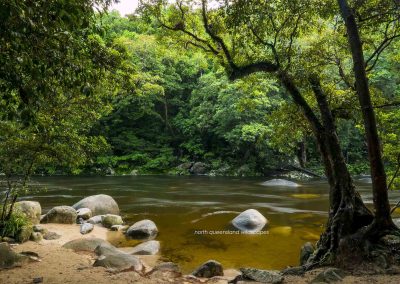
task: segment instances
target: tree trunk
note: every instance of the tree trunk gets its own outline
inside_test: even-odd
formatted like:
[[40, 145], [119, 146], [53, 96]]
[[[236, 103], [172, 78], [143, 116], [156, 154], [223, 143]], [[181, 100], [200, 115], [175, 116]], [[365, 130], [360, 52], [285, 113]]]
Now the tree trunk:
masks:
[[380, 229], [389, 228], [394, 228], [390, 213], [390, 206], [388, 198], [386, 175], [383, 163], [379, 138], [377, 129], [375, 113], [372, 106], [368, 81], [366, 73], [362, 44], [358, 28], [355, 17], [346, 0], [338, 0], [339, 7], [346, 26], [348, 40], [351, 51], [353, 62], [353, 67], [356, 85], [355, 86], [362, 112], [368, 148], [368, 153], [370, 165], [372, 181], [374, 207], [375, 211], [375, 220], [374, 225]]

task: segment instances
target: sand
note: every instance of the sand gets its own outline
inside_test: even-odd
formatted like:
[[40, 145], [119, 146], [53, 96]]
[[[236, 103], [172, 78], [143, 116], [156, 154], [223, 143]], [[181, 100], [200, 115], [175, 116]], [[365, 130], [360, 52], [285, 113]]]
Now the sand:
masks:
[[[33, 261], [11, 269], [0, 270], [0, 284], [33, 283], [34, 278], [43, 278], [43, 283], [55, 284], [62, 283], [108, 284], [113, 283], [144, 283], [142, 284], [152, 283], [226, 283], [238, 275], [238, 271], [231, 269], [225, 270], [225, 276], [212, 279], [195, 279], [188, 276], [180, 276], [170, 272], [160, 272], [144, 275], [132, 271], [128, 272], [112, 273], [101, 267], [93, 267], [92, 265], [96, 257], [94, 254], [86, 253], [78, 253], [62, 248], [63, 243], [79, 238], [97, 237], [98, 238], [107, 239], [117, 233], [111, 232], [105, 228], [98, 226], [89, 234], [82, 236], [79, 232], [79, 225], [45, 224], [41, 224], [48, 230], [59, 234], [63, 237], [57, 240], [44, 240], [39, 243], [31, 242], [31, 241], [12, 247], [16, 252], [29, 251], [36, 252], [40, 258], [41, 262]], [[391, 284], [400, 283], [400, 275], [366, 275], [364, 276], [347, 276], [342, 283], [380, 283]], [[309, 272], [304, 277], [292, 276], [285, 277], [284, 283], [294, 283], [298, 284], [309, 283], [321, 269]], [[140, 256], [141, 260], [145, 263], [147, 272], [150, 271], [152, 266], [156, 265], [159, 260], [158, 256]]]

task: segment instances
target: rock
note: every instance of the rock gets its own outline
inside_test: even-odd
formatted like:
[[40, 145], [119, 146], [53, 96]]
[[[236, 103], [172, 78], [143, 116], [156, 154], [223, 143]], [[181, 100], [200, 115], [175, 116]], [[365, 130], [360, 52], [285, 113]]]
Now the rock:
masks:
[[288, 180], [280, 179], [273, 179], [266, 181], [260, 184], [264, 186], [277, 187], [299, 187], [300, 185], [294, 182]]
[[345, 272], [343, 270], [336, 268], [328, 268], [317, 275], [311, 282], [312, 283], [327, 283], [338, 282], [342, 281], [345, 276]]
[[193, 276], [206, 278], [210, 278], [216, 276], [223, 276], [223, 269], [222, 265], [218, 262], [214, 260], [208, 260], [208, 261], [204, 263], [193, 272], [192, 273]]
[[242, 278], [257, 281], [263, 283], [282, 283], [284, 279], [282, 275], [279, 271], [269, 270], [262, 270], [251, 268], [239, 268], [242, 273]]
[[97, 215], [95, 216], [94, 216], [88, 219], [87, 222], [93, 224], [100, 224], [102, 222], [102, 218], [106, 215]]
[[281, 274], [284, 275], [296, 275], [300, 276], [304, 275], [305, 271], [303, 266], [298, 266], [294, 267], [289, 267], [281, 271]]
[[197, 162], [193, 164], [193, 165], [190, 169], [190, 173], [194, 174], [195, 175], [202, 175], [206, 174], [207, 170], [207, 165], [201, 162]]
[[101, 194], [97, 195], [95, 195], [87, 197], [81, 200], [72, 206], [73, 208], [77, 210], [81, 208], [87, 208], [91, 210], [93, 216], [100, 215], [110, 214], [119, 215], [119, 212], [120, 213], [118, 205], [112, 197], [107, 195]]
[[151, 240], [146, 242], [145, 242], [138, 245], [133, 248], [132, 250], [128, 251], [129, 254], [140, 255], [153, 255], [157, 254], [160, 248], [160, 243], [159, 241]]
[[77, 215], [76, 210], [73, 208], [69, 206], [57, 206], [53, 208], [41, 219], [41, 223], [53, 223], [68, 224], [72, 224], [76, 223]]
[[106, 215], [102, 217], [102, 222], [101, 222], [103, 226], [107, 228], [111, 228], [114, 225], [122, 225], [123, 223], [122, 217], [118, 215], [108, 214], [106, 214]]
[[136, 169], [133, 170], [128, 174], [132, 176], [137, 176], [139, 172], [137, 171], [139, 170], [134, 170]]
[[20, 202], [16, 202], [14, 206], [15, 210], [21, 213], [26, 216], [26, 217], [31, 224], [37, 224], [40, 222], [41, 214], [41, 206], [39, 202], [33, 201], [18, 201]]
[[48, 232], [44, 234], [43, 237], [46, 240], [55, 240], [61, 238], [61, 235], [58, 234], [54, 232]]
[[4, 242], [10, 243], [14, 243], [17, 241], [13, 238], [9, 237], [3, 237], [2, 240]]
[[31, 237], [30, 235], [30, 240], [36, 242], [38, 242], [42, 241], [43, 237], [43, 235], [39, 232], [32, 232]]
[[87, 220], [91, 218], [92, 216], [92, 211], [88, 208], [80, 208], [76, 210], [77, 214], [77, 219], [82, 218], [83, 220]]
[[110, 244], [106, 241], [102, 239], [98, 238], [83, 238], [79, 239], [73, 240], [64, 244], [63, 247], [67, 249], [71, 249], [75, 251], [83, 251], [94, 252], [97, 247], [102, 244]]
[[158, 232], [158, 230], [154, 222], [150, 220], [146, 219], [135, 223], [131, 226], [129, 228], [126, 233], [126, 235], [130, 237], [130, 238], [142, 240], [145, 239], [150, 239], [155, 238]]
[[10, 268], [18, 265], [29, 260], [29, 258], [21, 254], [16, 253], [12, 251], [10, 247], [7, 243], [3, 242], [4, 243], [0, 243], [0, 269], [5, 268]]
[[21, 228], [16, 237], [17, 242], [23, 243], [29, 240], [33, 231], [33, 227], [30, 225], [26, 225]]
[[192, 167], [194, 163], [192, 162], [185, 162], [187, 163], [183, 163], [177, 166], [177, 169], [182, 170], [184, 170], [189, 171]]
[[395, 225], [399, 228], [400, 228], [400, 218], [394, 218], [393, 221]]
[[153, 269], [153, 270], [166, 271], [172, 271], [177, 273], [181, 273], [181, 271], [180, 267], [176, 264], [172, 262], [162, 262], [164, 263], [157, 264]]
[[252, 233], [258, 232], [262, 230], [267, 223], [268, 222], [267, 220], [261, 213], [254, 209], [249, 209], [241, 213], [231, 221], [232, 225], [236, 228], [241, 231]]
[[303, 265], [307, 263], [307, 261], [314, 252], [315, 249], [313, 245], [309, 242], [306, 242], [302, 247], [300, 251], [300, 265]]
[[129, 270], [140, 271], [143, 269], [143, 265], [139, 259], [134, 256], [121, 251], [109, 244], [102, 244], [95, 248], [96, 255], [100, 255], [93, 265], [94, 267], [99, 266], [107, 268], [116, 271], [125, 271]]
[[125, 232], [129, 227], [130, 226], [122, 225], [114, 225], [112, 226], [111, 226], [110, 230], [113, 231], [121, 231]]
[[43, 283], [43, 277], [35, 277], [33, 280], [33, 282], [34, 284]]
[[110, 175], [111, 176], [115, 175], [115, 170], [113, 168], [109, 167], [108, 167], [105, 172], [106, 175]]
[[381, 243], [382, 241], [385, 246], [385, 247], [389, 248], [393, 250], [399, 251], [400, 249], [400, 237], [395, 235], [385, 235], [385, 236], [381, 238]]
[[80, 233], [82, 234], [86, 234], [90, 233], [94, 228], [94, 225], [90, 223], [83, 223], [82, 225], [81, 223], [80, 229]]
[[47, 233], [48, 231], [47, 229], [40, 225], [34, 225], [33, 227], [33, 231], [36, 232], [38, 232], [42, 234], [43, 235]]

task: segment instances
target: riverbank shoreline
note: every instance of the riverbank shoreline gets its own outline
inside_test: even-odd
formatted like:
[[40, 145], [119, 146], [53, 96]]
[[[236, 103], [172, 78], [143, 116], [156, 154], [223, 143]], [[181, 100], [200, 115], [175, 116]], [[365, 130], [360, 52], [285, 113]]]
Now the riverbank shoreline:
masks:
[[[103, 267], [93, 267], [96, 257], [94, 253], [86, 252], [77, 252], [61, 247], [66, 243], [78, 238], [83, 239], [100, 238], [107, 240], [107, 236], [110, 232], [107, 229], [97, 225], [95, 230], [83, 236], [79, 234], [79, 226], [74, 224], [42, 224], [43, 228], [56, 233], [62, 236], [56, 240], [43, 240], [39, 242], [30, 241], [12, 246], [12, 250], [18, 253], [25, 252], [34, 252], [39, 256], [39, 260], [31, 261], [16, 267], [0, 270], [0, 283], [14, 284], [31, 283], [78, 283], [83, 281], [88, 284], [93, 283], [99, 284], [106, 283], [173, 283], [228, 283], [234, 280], [236, 276], [240, 275], [240, 271], [233, 269], [224, 269], [224, 276], [218, 276], [210, 278], [200, 278], [189, 275], [183, 275], [174, 271], [165, 270], [163, 271], [153, 271], [155, 266], [162, 263], [158, 255], [148, 256], [138, 256], [145, 266], [144, 270], [140, 272], [130, 271], [115, 272]], [[383, 274], [379, 275], [369, 275], [349, 275], [343, 278], [342, 283], [400, 283], [400, 275], [396, 274], [392, 275]], [[309, 283], [326, 268], [320, 268], [315, 270], [307, 272], [302, 276], [284, 276], [282, 283]], [[236, 283], [261, 283], [255, 282], [239, 281]]]

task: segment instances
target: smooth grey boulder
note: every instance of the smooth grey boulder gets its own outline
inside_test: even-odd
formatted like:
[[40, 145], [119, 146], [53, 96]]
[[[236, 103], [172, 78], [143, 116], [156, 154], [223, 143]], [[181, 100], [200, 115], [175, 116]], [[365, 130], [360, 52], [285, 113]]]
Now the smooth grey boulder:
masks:
[[0, 269], [6, 268], [10, 268], [18, 265], [29, 260], [29, 258], [21, 254], [15, 253], [10, 247], [7, 243], [3, 242], [1, 243], [0, 244]]
[[53, 223], [68, 224], [72, 224], [76, 223], [77, 215], [76, 210], [73, 208], [69, 206], [57, 206], [53, 208], [46, 214], [45, 214], [41, 220], [41, 223]]
[[102, 216], [102, 220], [101, 222], [104, 227], [109, 228], [110, 228], [115, 225], [122, 225], [123, 223], [122, 217], [118, 215], [109, 214], [105, 214], [107, 215]]
[[118, 205], [114, 199], [111, 196], [103, 194], [98, 194], [100, 195], [95, 195], [87, 197], [74, 204], [72, 207], [77, 210], [81, 208], [87, 208], [91, 210], [93, 216], [100, 215], [110, 214], [119, 215], [120, 211]]
[[102, 217], [103, 219], [104, 215], [98, 215], [94, 216], [88, 219], [87, 222], [93, 224], [100, 224], [102, 221]]
[[136, 246], [132, 249], [127, 252], [127, 253], [137, 255], [153, 255], [157, 254], [160, 249], [160, 242], [155, 240], [151, 240], [142, 243]]
[[106, 245], [110, 245], [108, 242], [102, 239], [98, 238], [83, 238], [79, 239], [76, 239], [71, 241], [64, 244], [63, 247], [67, 249], [71, 249], [75, 251], [83, 251], [94, 252], [96, 248], [100, 245], [104, 244]]
[[204, 263], [193, 272], [192, 273], [193, 276], [205, 278], [210, 278], [216, 276], [223, 276], [223, 269], [222, 265], [218, 262], [214, 260], [208, 260], [208, 261]]
[[87, 220], [91, 218], [92, 216], [92, 211], [88, 208], [80, 208], [76, 210], [77, 214], [77, 219], [82, 218], [83, 220]]
[[254, 209], [249, 209], [241, 213], [231, 221], [232, 225], [239, 230], [243, 232], [254, 233], [261, 231], [267, 223], [268, 222], [266, 218], [258, 211]]
[[18, 201], [20, 202], [16, 202], [13, 209], [23, 214], [28, 220], [31, 224], [38, 224], [40, 221], [42, 212], [40, 203], [35, 201]]
[[158, 230], [154, 222], [150, 220], [146, 219], [135, 223], [131, 226], [129, 228], [126, 233], [127, 236], [133, 239], [143, 240], [144, 239], [150, 239], [154, 238], [157, 234]]
[[293, 188], [295, 187], [299, 187], [300, 185], [294, 182], [288, 180], [282, 179], [273, 179], [266, 181], [260, 184], [264, 186], [275, 187], [289, 187]]
[[345, 276], [346, 276], [344, 271], [340, 269], [336, 268], [328, 268], [317, 275], [310, 283], [326, 283], [341, 282]]
[[87, 234], [91, 232], [94, 228], [94, 225], [90, 223], [84, 223], [80, 225], [80, 233], [83, 234]]
[[245, 279], [256, 281], [263, 283], [274, 283], [272, 284], [282, 283], [284, 279], [282, 275], [279, 271], [271, 270], [263, 270], [251, 268], [239, 268], [242, 273], [242, 277]]
[[129, 270], [140, 271], [143, 269], [143, 265], [139, 258], [121, 251], [116, 248], [110, 244], [104, 243], [95, 248], [95, 252], [99, 257], [92, 266], [99, 266], [107, 268], [114, 271], [125, 271]]
[[306, 242], [302, 247], [300, 251], [300, 265], [303, 265], [307, 263], [307, 261], [314, 252], [314, 247], [310, 242]]

